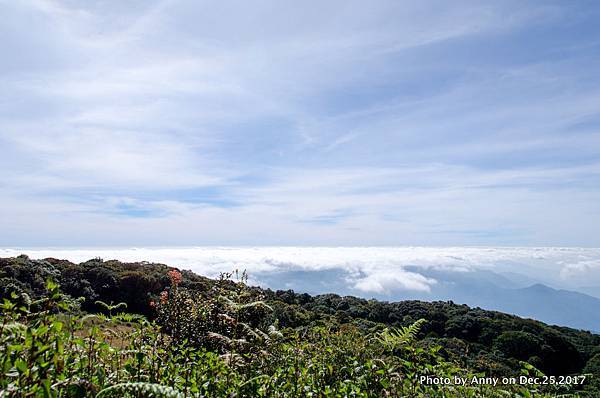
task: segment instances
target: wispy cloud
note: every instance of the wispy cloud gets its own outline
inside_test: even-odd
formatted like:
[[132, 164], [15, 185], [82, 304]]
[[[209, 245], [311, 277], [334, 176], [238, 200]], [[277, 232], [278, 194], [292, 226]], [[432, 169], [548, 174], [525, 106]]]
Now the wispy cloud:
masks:
[[437, 244], [600, 245], [595, 229], [598, 223], [600, 138], [597, 104], [600, 97], [598, 8], [567, 4], [492, 2], [485, 3], [381, 2], [214, 2], [170, 1], [109, 3], [32, 0], [21, 2], [2, 2], [0, 84], [4, 96], [0, 101], [0, 218], [11, 227], [0, 232], [0, 245], [89, 244], [143, 244]]

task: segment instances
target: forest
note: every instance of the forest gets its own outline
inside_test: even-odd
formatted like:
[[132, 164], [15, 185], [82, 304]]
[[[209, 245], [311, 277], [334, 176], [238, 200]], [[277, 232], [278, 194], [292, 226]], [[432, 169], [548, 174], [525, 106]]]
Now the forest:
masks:
[[[288, 290], [271, 290], [248, 285], [244, 270], [224, 270], [220, 278], [211, 279], [162, 264], [107, 261], [97, 258], [79, 264], [57, 259], [33, 260], [25, 256], [0, 259], [0, 397], [400, 397], [552, 397], [557, 396], [600, 397], [600, 335], [450, 302], [411, 301], [387, 302], [330, 294], [313, 296]], [[456, 380], [468, 380], [460, 385]]]

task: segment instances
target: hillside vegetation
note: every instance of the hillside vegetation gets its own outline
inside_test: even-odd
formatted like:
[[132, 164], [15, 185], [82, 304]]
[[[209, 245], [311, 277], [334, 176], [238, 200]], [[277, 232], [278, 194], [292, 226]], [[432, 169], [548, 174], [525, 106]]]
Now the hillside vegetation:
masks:
[[[247, 286], [245, 274], [225, 274], [216, 281], [160, 264], [92, 260], [79, 264], [57, 259], [35, 260], [23, 257], [0, 259], [0, 373], [0, 397], [106, 397], [110, 396], [285, 397], [551, 397], [564, 394], [585, 397], [600, 397], [600, 335], [447, 302], [408, 301], [392, 303], [333, 295], [312, 296], [291, 291], [274, 291]], [[460, 386], [456, 380], [468, 381]]]

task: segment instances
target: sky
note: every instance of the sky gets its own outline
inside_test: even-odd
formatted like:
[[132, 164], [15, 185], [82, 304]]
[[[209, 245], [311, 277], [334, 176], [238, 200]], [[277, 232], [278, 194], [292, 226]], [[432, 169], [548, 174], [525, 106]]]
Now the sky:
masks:
[[213, 245], [371, 246], [433, 245], [438, 246], [557, 246], [600, 247], [600, 11], [598, 2], [508, 1], [234, 1], [100, 1], [0, 0], [0, 183], [0, 247], [46, 247]]

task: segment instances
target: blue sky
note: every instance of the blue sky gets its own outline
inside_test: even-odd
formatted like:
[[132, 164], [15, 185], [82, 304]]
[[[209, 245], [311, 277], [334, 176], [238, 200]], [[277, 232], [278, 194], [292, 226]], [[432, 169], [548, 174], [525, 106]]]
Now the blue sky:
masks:
[[541, 2], [246, 1], [0, 1], [0, 221], [0, 246], [225, 245], [455, 245], [600, 246], [600, 26], [600, 6], [595, 2]]

